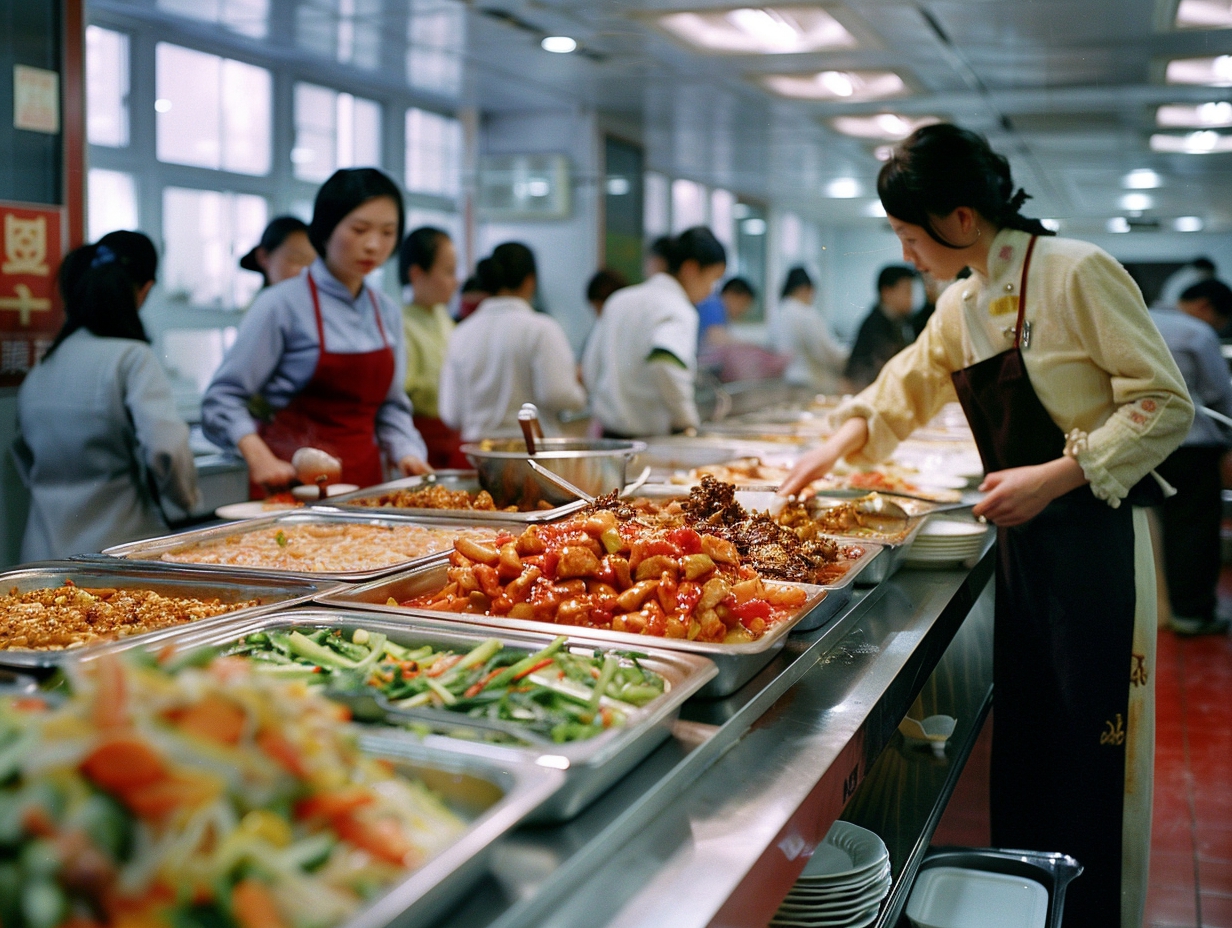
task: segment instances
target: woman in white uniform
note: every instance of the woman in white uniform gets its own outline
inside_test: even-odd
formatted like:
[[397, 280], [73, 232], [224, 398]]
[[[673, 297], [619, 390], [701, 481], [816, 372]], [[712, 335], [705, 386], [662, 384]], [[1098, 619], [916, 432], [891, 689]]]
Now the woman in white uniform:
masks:
[[1014, 191], [1008, 163], [979, 136], [950, 124], [920, 128], [899, 147], [879, 173], [878, 192], [908, 262], [945, 280], [968, 266], [973, 275], [948, 287], [918, 340], [890, 360], [873, 384], [835, 412], [836, 435], [803, 458], [780, 492], [794, 493], [846, 456], [853, 464], [884, 460], [900, 440], [955, 398], [963, 404], [985, 467], [984, 498], [973, 510], [998, 528], [994, 643], [995, 725], [991, 771], [992, 844], [996, 846], [1068, 853], [1086, 868], [1068, 890], [1065, 922], [1089, 928], [1139, 928], [1145, 900], [1152, 786], [1155, 613], [1154, 566], [1144, 509], [1169, 490], [1151, 472], [1186, 436], [1194, 411], [1182, 379], [1129, 274], [1104, 251], [1080, 241], [1053, 238], [1041, 224], [1018, 213], [1027, 194]]
[[441, 372], [439, 410], [441, 419], [469, 442], [482, 437], [515, 437], [522, 434], [516, 417], [523, 403], [536, 403], [545, 432], [552, 435], [559, 412], [583, 408], [587, 394], [576, 379], [574, 355], [561, 326], [548, 315], [536, 312], [530, 304], [537, 288], [537, 272], [533, 252], [522, 243], [510, 242], [497, 246], [490, 257], [481, 261], [476, 269], [485, 289], [493, 294], [456, 327], [451, 337]]
[[32, 496], [21, 552], [23, 562], [99, 551], [112, 545], [165, 533], [169, 529], [158, 501], [165, 496], [187, 511], [198, 501], [196, 473], [188, 441], [188, 429], [176, 412], [170, 384], [147, 340], [138, 312], [155, 281], [158, 259], [152, 242], [139, 232], [119, 231], [67, 255], [60, 269], [59, 283], [65, 306], [65, 323], [45, 356], [26, 378], [18, 394], [18, 438], [13, 449], [20, 473]]
[[591, 395], [593, 411], [606, 437], [625, 438], [667, 434], [696, 427], [701, 423], [694, 396], [697, 365], [698, 313], [695, 306], [709, 294], [726, 270], [725, 249], [706, 227], [693, 227], [668, 243], [656, 242], [656, 248], [668, 251], [666, 271], [656, 273], [643, 283], [620, 290], [610, 297], [587, 343], [582, 365], [583, 380]]
[[816, 293], [812, 279], [803, 267], [797, 266], [789, 270], [782, 291], [782, 299], [772, 328], [773, 344], [776, 351], [790, 356], [791, 360], [783, 376], [787, 383], [825, 394], [839, 393], [841, 378], [849, 353], [835, 338], [821, 313], [813, 306]]

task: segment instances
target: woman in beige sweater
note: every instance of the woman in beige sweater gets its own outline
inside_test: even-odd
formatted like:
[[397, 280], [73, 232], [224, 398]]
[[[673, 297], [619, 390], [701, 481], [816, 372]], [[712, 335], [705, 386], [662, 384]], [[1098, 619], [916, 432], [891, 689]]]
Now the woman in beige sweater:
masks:
[[1151, 470], [1183, 441], [1194, 413], [1184, 383], [1131, 278], [1113, 258], [1090, 244], [1052, 237], [1039, 223], [1018, 214], [1026, 193], [1014, 194], [1008, 163], [981, 137], [949, 124], [922, 128], [904, 142], [880, 172], [879, 193], [906, 260], [944, 280], [969, 267], [973, 274], [947, 288], [919, 339], [889, 362], [873, 384], [838, 410], [836, 435], [803, 458], [780, 492], [795, 493], [844, 456], [854, 464], [882, 460], [911, 432], [956, 397], [964, 406], [984, 462], [983, 501], [972, 510], [998, 526], [994, 660], [996, 713], [991, 782], [993, 845], [1071, 853], [1087, 870], [1068, 890], [1066, 920], [1091, 928], [1138, 928], [1145, 899], [1150, 826], [1155, 616], [1154, 574], [1144, 509], [1171, 490]]

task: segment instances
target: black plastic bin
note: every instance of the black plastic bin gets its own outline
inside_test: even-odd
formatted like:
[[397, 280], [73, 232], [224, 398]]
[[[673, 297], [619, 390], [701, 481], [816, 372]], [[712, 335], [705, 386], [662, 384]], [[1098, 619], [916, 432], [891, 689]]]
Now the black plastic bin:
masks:
[[[1066, 888], [1070, 881], [1082, 873], [1082, 864], [1065, 854], [1003, 849], [990, 849], [951, 847], [938, 847], [929, 849], [920, 865], [917, 876], [928, 869], [943, 866], [977, 870], [1033, 879], [1043, 885], [1050, 895], [1046, 928], [1061, 928]], [[907, 927], [911, 924], [904, 911], [898, 925]]]

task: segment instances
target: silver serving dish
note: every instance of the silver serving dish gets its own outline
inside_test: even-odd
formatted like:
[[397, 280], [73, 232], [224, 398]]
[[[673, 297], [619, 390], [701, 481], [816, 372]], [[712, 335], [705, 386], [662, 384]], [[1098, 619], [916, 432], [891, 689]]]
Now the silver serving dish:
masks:
[[0, 574], [0, 590], [24, 592], [46, 587], [60, 587], [70, 578], [78, 587], [152, 590], [164, 595], [233, 602], [260, 598], [260, 605], [189, 623], [100, 643], [62, 650], [0, 650], [0, 665], [27, 669], [52, 668], [72, 659], [141, 646], [156, 646], [173, 639], [190, 629], [196, 632], [233, 627], [276, 610], [309, 602], [314, 596], [341, 587], [337, 582], [285, 577], [280, 578], [239, 570], [210, 575], [165, 564], [152, 568], [97, 557], [74, 560], [32, 564]]
[[493, 760], [477, 756], [443, 752], [404, 738], [361, 737], [360, 746], [364, 751], [391, 760], [397, 768], [418, 779], [441, 797], [449, 808], [469, 823], [459, 840], [393, 886], [339, 928], [424, 928], [437, 922], [487, 872], [494, 843], [529, 816], [565, 782], [562, 772], [541, 765]]
[[856, 585], [875, 585], [861, 579], [870, 570], [876, 569], [875, 565], [883, 555], [883, 546], [875, 543], [834, 538], [842, 546], [856, 546], [865, 550], [836, 582], [819, 586], [828, 592], [826, 598], [793, 628], [793, 632], [803, 632], [814, 631], [824, 626], [850, 602]]
[[473, 495], [482, 489], [476, 471], [439, 471], [433, 475], [409, 477], [328, 498], [311, 504], [314, 509], [362, 513], [372, 516], [447, 519], [486, 523], [486, 522], [528, 524], [550, 522], [576, 512], [586, 505], [585, 501], [577, 500], [551, 508], [517, 512], [420, 508], [402, 508], [389, 506], [363, 505], [362, 500], [374, 500], [389, 492], [401, 489], [416, 488], [435, 483], [453, 491], [461, 490]]
[[[634, 440], [550, 438], [536, 441], [535, 461], [590, 494], [598, 496], [626, 487], [629, 463], [647, 448], [644, 442]], [[476, 467], [480, 484], [494, 497], [497, 507], [516, 505], [520, 508], [534, 508], [541, 499], [555, 506], [573, 503], [576, 498], [533, 471], [527, 463], [528, 454], [523, 439], [488, 439], [462, 445], [461, 450]]]
[[[864, 587], [875, 586], [893, 575], [904, 565], [912, 544], [927, 519], [922, 517], [910, 520], [913, 524], [905, 537], [900, 541], [891, 543], [882, 541], [874, 543], [883, 549], [883, 553], [855, 578], [856, 585]], [[834, 540], [844, 543], [867, 545], [873, 543], [862, 537], [833, 535]]]
[[586, 641], [640, 651], [648, 649], [696, 654], [709, 658], [719, 668], [716, 676], [697, 692], [701, 696], [724, 696], [735, 692], [784, 647], [788, 633], [827, 599], [828, 592], [821, 587], [802, 585], [808, 593], [808, 599], [795, 615], [775, 624], [757, 641], [739, 644], [723, 644], [644, 636], [631, 633], [481, 615], [450, 613], [387, 605], [390, 598], [401, 601], [441, 589], [446, 583], [446, 563], [436, 563], [349, 588], [340, 588], [317, 597], [317, 602], [329, 605], [372, 610], [406, 618], [410, 616], [495, 629], [505, 632], [525, 632], [554, 635], [563, 633], [578, 643]]
[[347, 571], [288, 571], [282, 568], [236, 567], [212, 564], [169, 562], [162, 560], [162, 555], [200, 543], [216, 541], [275, 526], [314, 524], [364, 524], [394, 527], [411, 523], [431, 528], [450, 530], [465, 528], [496, 529], [492, 524], [485, 525], [456, 519], [400, 518], [382, 518], [378, 512], [370, 515], [314, 509], [301, 509], [258, 518], [123, 544], [106, 549], [103, 554], [110, 557], [206, 572], [232, 572], [238, 569], [283, 577], [306, 577], [353, 581], [365, 581], [418, 565], [444, 560], [452, 549], [377, 568]]
[[[565, 771], [566, 783], [533, 817], [538, 821], [562, 821], [573, 817], [666, 739], [684, 701], [700, 691], [718, 672], [711, 660], [693, 654], [641, 648], [640, 665], [661, 675], [666, 680], [665, 694], [643, 707], [629, 711], [626, 725], [587, 740], [565, 744], [525, 745], [494, 744], [440, 734], [426, 735], [425, 744], [502, 761], [512, 759], [519, 763], [536, 763]], [[451, 622], [408, 616], [403, 609], [399, 621], [386, 614], [366, 614], [350, 610], [303, 609], [266, 616], [247, 623], [195, 634], [188, 632], [178, 640], [184, 648], [221, 646], [256, 632], [288, 628], [339, 629], [349, 633], [360, 627], [387, 635], [392, 642], [409, 647], [429, 645], [468, 651], [487, 638], [498, 637], [504, 645], [533, 653], [548, 644], [556, 635], [485, 631]], [[568, 644], [568, 649], [588, 655], [594, 648], [578, 641]], [[457, 729], [466, 729], [467, 716], [457, 713], [448, 724]], [[419, 737], [400, 733], [388, 737]]]

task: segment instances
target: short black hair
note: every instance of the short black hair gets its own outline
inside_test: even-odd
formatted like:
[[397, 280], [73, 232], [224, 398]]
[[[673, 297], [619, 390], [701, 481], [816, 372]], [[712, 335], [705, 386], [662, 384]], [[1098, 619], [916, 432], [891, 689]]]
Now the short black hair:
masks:
[[755, 298], [756, 294], [754, 288], [745, 278], [737, 276], [731, 278], [725, 282], [720, 291], [720, 294], [730, 294], [747, 297], [751, 299]]
[[710, 267], [721, 264], [726, 264], [726, 250], [710, 229], [704, 226], [696, 226], [685, 230], [672, 241], [667, 258], [669, 272], [676, 274], [686, 261], [693, 260], [702, 268]]
[[794, 266], [788, 271], [782, 290], [781, 295], [784, 299], [804, 287], [814, 287], [814, 283], [804, 266]]
[[628, 281], [619, 271], [608, 268], [602, 268], [593, 275], [588, 283], [586, 291], [586, 297], [589, 302], [605, 303], [612, 294], [628, 285]]
[[1216, 273], [1216, 265], [1209, 257], [1201, 256], [1194, 259], [1190, 264], [1193, 268], [1212, 276]]
[[436, 227], [422, 226], [409, 233], [403, 242], [399, 251], [398, 273], [400, 282], [404, 285], [410, 284], [410, 271], [412, 267], [418, 267], [425, 272], [430, 272], [435, 263], [441, 244], [445, 241], [451, 240], [448, 232]]
[[1220, 280], [1211, 278], [1195, 283], [1182, 292], [1179, 299], [1185, 302], [1204, 300], [1208, 302], [1215, 314], [1224, 319], [1232, 318], [1232, 288]]
[[352, 168], [337, 170], [321, 187], [317, 193], [312, 220], [309, 226], [309, 238], [319, 255], [325, 257], [328, 240], [339, 223], [352, 211], [373, 199], [388, 198], [396, 204], [398, 214], [397, 241], [401, 241], [404, 233], [405, 211], [401, 192], [393, 180], [377, 168]]
[[528, 277], [538, 274], [534, 254], [527, 245], [517, 242], [506, 242], [496, 247], [490, 256], [479, 262], [476, 270], [486, 292], [496, 294], [502, 289], [514, 290], [521, 286]]
[[660, 236], [651, 242], [648, 249], [648, 253], [663, 260], [665, 262], [669, 262], [673, 245], [673, 239], [669, 236]]
[[302, 232], [308, 234], [308, 226], [296, 216], [282, 215], [274, 218], [266, 226], [258, 244], [242, 257], [239, 262], [240, 268], [262, 274], [268, 287], [269, 279], [257, 259], [257, 250], [264, 250], [267, 255], [279, 248], [291, 234]]
[[918, 276], [915, 270], [904, 265], [890, 265], [882, 268], [878, 275], [877, 282], [878, 293], [896, 287], [903, 279], [913, 279]]

